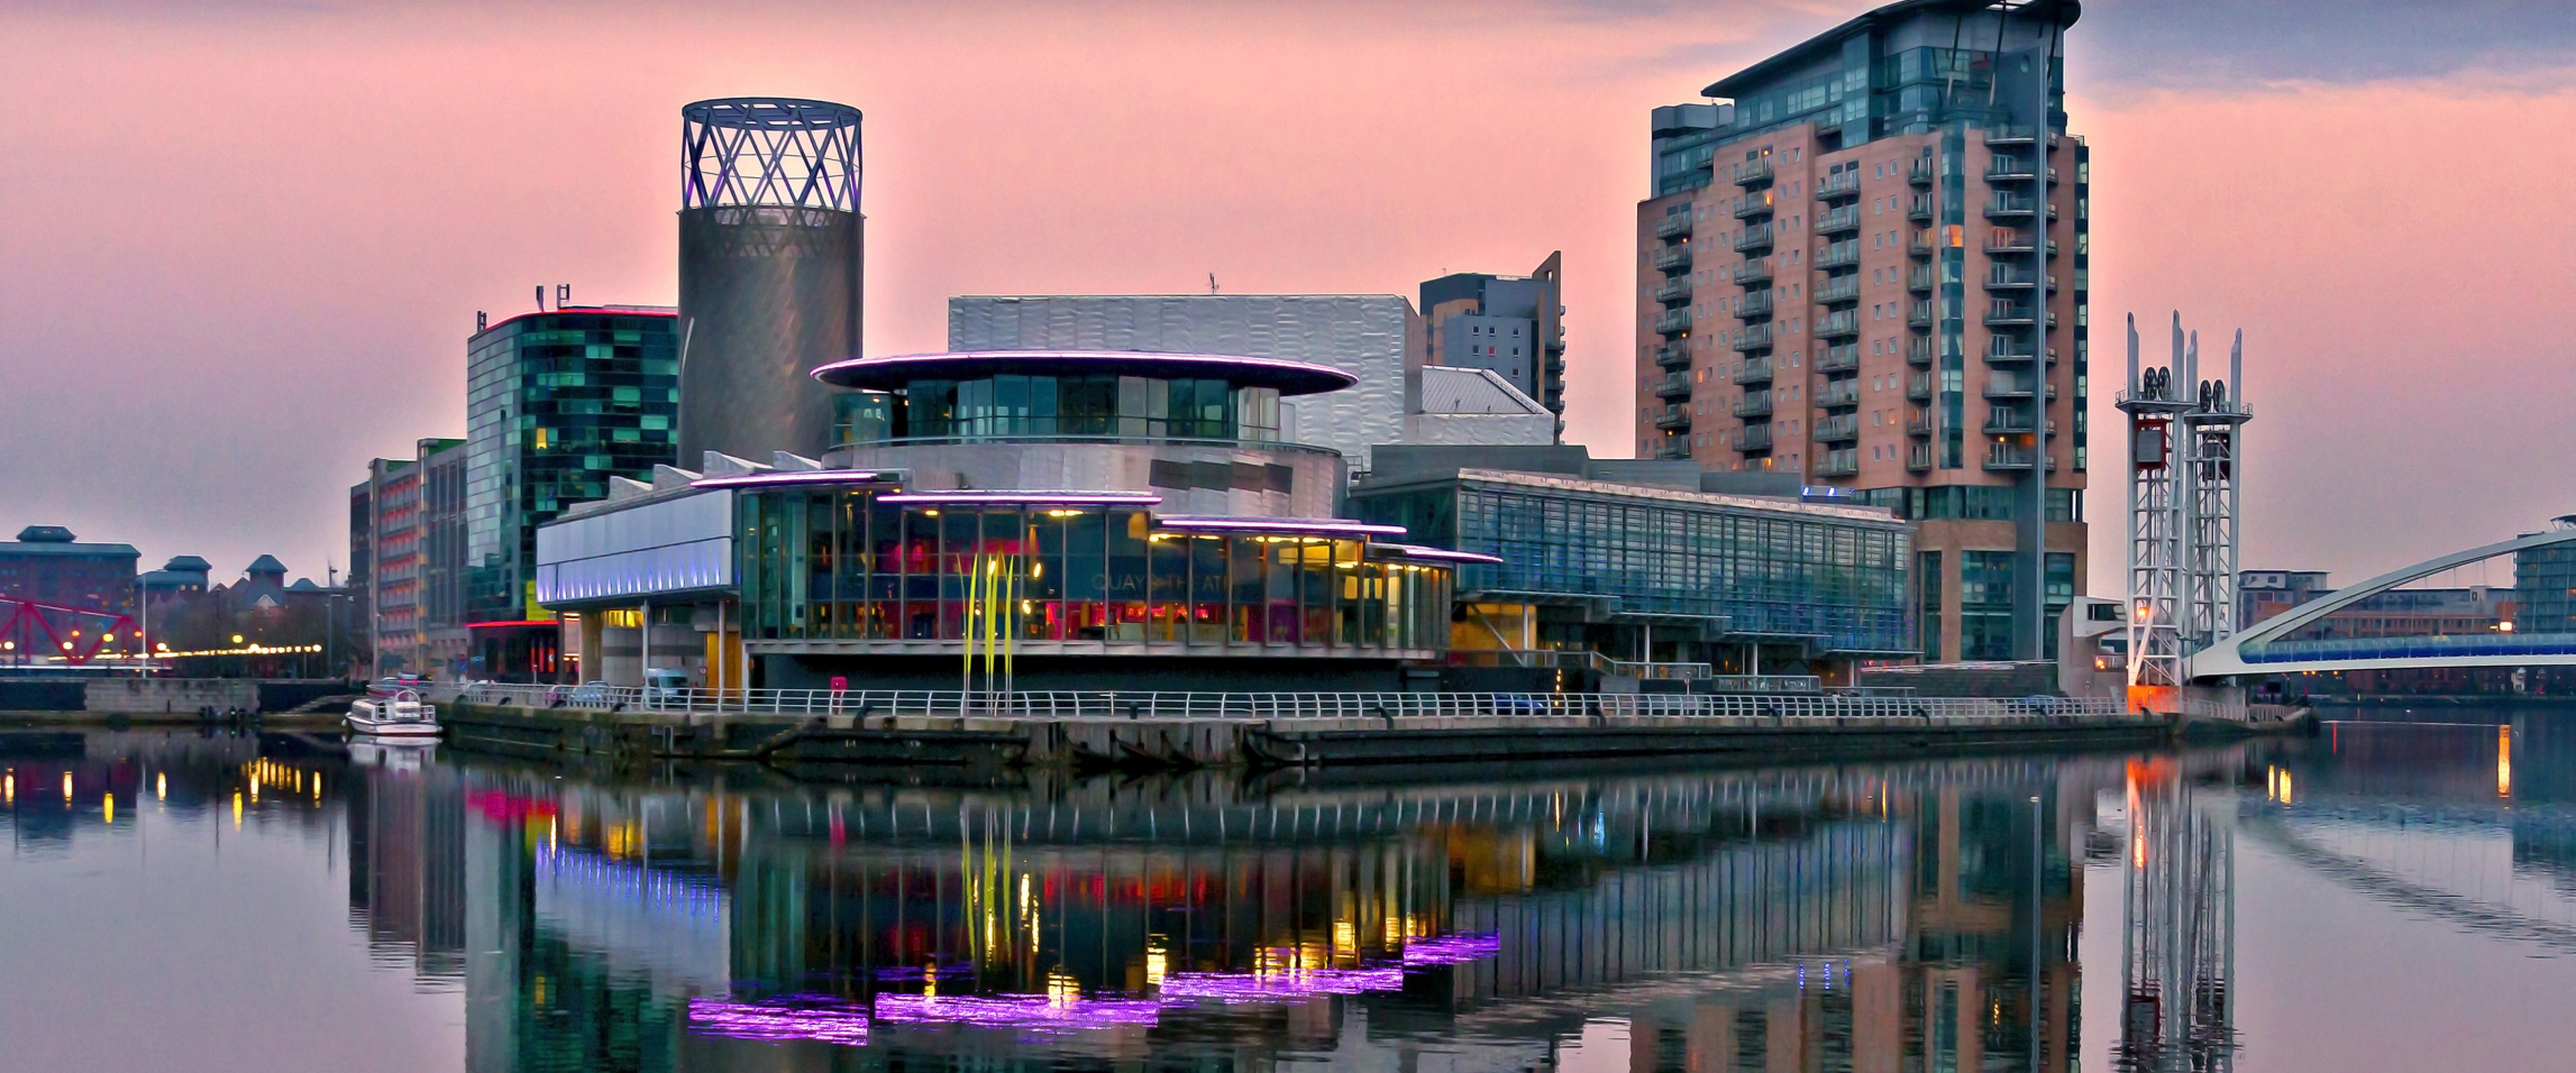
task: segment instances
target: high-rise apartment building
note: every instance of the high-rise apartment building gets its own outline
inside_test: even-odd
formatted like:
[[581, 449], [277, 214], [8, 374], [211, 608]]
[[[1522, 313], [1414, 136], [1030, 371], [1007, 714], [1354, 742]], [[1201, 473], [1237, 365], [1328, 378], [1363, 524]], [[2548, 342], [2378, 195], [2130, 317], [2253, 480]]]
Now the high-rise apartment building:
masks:
[[1697, 460], [1710, 469], [1786, 470], [1918, 523], [1916, 601], [1926, 660], [2042, 658], [2054, 641], [2053, 619], [2083, 587], [2087, 379], [2087, 154], [2066, 132], [2061, 41], [2078, 12], [2075, 3], [1909, 0], [1879, 8], [1706, 87], [1715, 103], [1668, 106], [1653, 111], [1653, 195], [1639, 204], [1637, 437], [1640, 457]]
[[1420, 289], [1420, 308], [1425, 327], [1425, 364], [1490, 369], [1558, 416], [1557, 434], [1563, 430], [1565, 350], [1560, 251], [1552, 253], [1526, 277], [1515, 277], [1476, 273], [1455, 273], [1424, 282]]
[[474, 632], [464, 673], [472, 677], [526, 681], [553, 676], [561, 654], [560, 628], [535, 599], [535, 531], [573, 503], [607, 497], [610, 477], [649, 479], [654, 466], [675, 461], [674, 428], [679, 403], [678, 334], [674, 309], [648, 306], [577, 306], [520, 315], [478, 331], [468, 342], [468, 428], [464, 452], [464, 623]]
[[[456, 585], [461, 579], [453, 569], [432, 570], [434, 536], [445, 533], [450, 545], [463, 523], [461, 466], [465, 453], [463, 439], [426, 438], [417, 442], [414, 458], [371, 460], [368, 479], [351, 488], [351, 581], [354, 610], [365, 618], [373, 675], [400, 673], [442, 674], [455, 672], [447, 661], [458, 653], [462, 625], [453, 612], [461, 592], [448, 594], [448, 615], [440, 621], [431, 614], [434, 589]], [[434, 497], [431, 476], [434, 470], [446, 478]]]

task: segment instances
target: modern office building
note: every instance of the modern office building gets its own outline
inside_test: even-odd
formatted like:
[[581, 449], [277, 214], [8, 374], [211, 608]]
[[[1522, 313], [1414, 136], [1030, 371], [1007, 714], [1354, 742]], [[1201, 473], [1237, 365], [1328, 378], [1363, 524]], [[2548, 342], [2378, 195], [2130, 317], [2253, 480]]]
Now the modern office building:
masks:
[[[432, 651], [430, 603], [432, 534], [442, 523], [451, 530], [462, 527], [461, 503], [443, 515], [434, 511], [429, 478], [434, 460], [445, 454], [451, 463], [462, 463], [465, 453], [463, 439], [419, 439], [413, 458], [371, 460], [368, 479], [352, 488], [351, 580], [352, 610], [364, 622], [373, 675], [401, 673], [436, 674], [455, 670], [444, 663], [455, 651]], [[453, 586], [460, 578], [452, 571], [441, 571], [434, 580]], [[462, 626], [451, 617], [443, 629], [453, 633]], [[462, 466], [451, 464], [446, 470], [456, 474]], [[460, 488], [444, 489], [452, 497]]]
[[1808, 500], [1795, 480], [1703, 470], [1688, 461], [1591, 460], [1580, 446], [1524, 448], [1381, 446], [1378, 468], [1352, 490], [1352, 514], [1366, 521], [1404, 528], [1410, 540], [1493, 557], [1460, 567], [1451, 646], [1457, 650], [1595, 652], [1614, 660], [1708, 663], [1723, 673], [1815, 674], [1846, 685], [1859, 661], [1908, 657], [1918, 650], [1910, 615], [1908, 573], [1914, 562], [1911, 527], [1885, 508]]
[[1637, 439], [1640, 456], [1795, 473], [1918, 521], [1922, 655], [1929, 660], [2041, 658], [2056, 635], [2047, 618], [2082, 586], [2087, 435], [2087, 147], [2066, 134], [2061, 43], [2079, 8], [2069, 1], [1907, 0], [1872, 11], [1705, 88], [1713, 103], [1667, 106], [1652, 113], [1652, 194], [1639, 205]]
[[[1407, 665], [1436, 660], [1447, 644], [1452, 571], [1470, 556], [1403, 542], [1401, 530], [1336, 517], [1349, 463], [1337, 450], [1291, 439], [1287, 414], [1358, 382], [1338, 367], [1272, 358], [1135, 352], [1005, 351], [851, 359], [816, 370], [826, 384], [872, 394], [877, 409], [853, 421], [853, 439], [819, 461], [778, 453], [765, 466], [710, 454], [697, 474], [666, 468], [540, 533], [538, 593], [548, 608], [582, 613], [583, 665], [623, 667], [611, 616], [630, 613], [651, 630], [625, 636], [654, 653], [682, 653], [658, 627], [687, 625], [712, 649], [739, 643], [755, 687], [821, 687], [838, 677], [854, 688], [953, 688], [1003, 667], [1020, 688], [1198, 689], [1402, 689]], [[721, 651], [701, 660], [729, 680]], [[644, 653], [634, 666], [666, 666], [661, 656]]]
[[1560, 251], [1552, 253], [1526, 277], [1514, 277], [1475, 273], [1455, 273], [1424, 282], [1420, 290], [1420, 313], [1425, 325], [1425, 361], [1432, 365], [1489, 369], [1560, 417], [1555, 432], [1561, 435], [1564, 404], [1565, 338], [1562, 321], [1564, 313]]
[[[468, 343], [468, 430], [463, 450], [464, 624], [473, 632], [462, 676], [517, 681], [550, 679], [557, 671], [559, 627], [535, 600], [535, 529], [574, 503], [607, 497], [610, 478], [648, 476], [655, 465], [673, 462], [679, 386], [677, 316], [668, 306], [578, 306], [516, 316], [478, 331]], [[424, 461], [423, 495], [429, 495], [430, 471]]]
[[[2576, 551], [2563, 544], [2524, 549], [2514, 555], [2516, 615], [2514, 628], [2522, 632], [2576, 634]], [[2563, 515], [2552, 520], [2552, 528], [2576, 527], [2576, 515]]]
[[830, 391], [806, 375], [817, 366], [861, 354], [863, 233], [859, 110], [838, 104], [785, 98], [728, 98], [694, 102], [683, 107], [682, 200], [679, 216], [678, 333], [686, 349], [680, 372], [679, 457], [695, 459], [708, 449], [753, 458], [781, 449], [810, 455], [828, 447], [833, 413]]
[[83, 542], [67, 527], [55, 525], [30, 525], [21, 530], [14, 541], [0, 541], [0, 599], [111, 614], [134, 614], [137, 610], [137, 549], [128, 544]]

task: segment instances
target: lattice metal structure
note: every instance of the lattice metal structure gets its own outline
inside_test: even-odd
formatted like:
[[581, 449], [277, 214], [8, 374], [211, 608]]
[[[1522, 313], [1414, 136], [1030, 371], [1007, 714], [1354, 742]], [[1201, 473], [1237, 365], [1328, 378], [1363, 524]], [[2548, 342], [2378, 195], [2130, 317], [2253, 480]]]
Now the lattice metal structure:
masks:
[[2232, 997], [2234, 940], [2233, 825], [2225, 800], [2198, 801], [2191, 784], [2170, 761], [2133, 762], [2128, 780], [2128, 822], [2123, 951], [2124, 1002], [2115, 1069], [2207, 1073], [2231, 1069], [2234, 1052]]
[[683, 107], [684, 133], [683, 209], [729, 206], [776, 206], [859, 212], [861, 175], [860, 110], [841, 104], [788, 98], [723, 98], [696, 102]]
[[863, 231], [859, 110], [838, 103], [778, 98], [728, 98], [691, 103], [683, 108], [682, 206], [679, 214], [680, 400], [677, 451], [679, 465], [694, 469], [708, 449], [765, 463], [776, 450], [817, 456], [831, 445], [832, 392], [807, 375], [816, 367], [860, 355], [863, 335]]
[[[2241, 400], [2242, 334], [2240, 330], [2233, 346], [2227, 380], [2197, 381], [2196, 407], [2184, 416], [2184, 476], [2188, 532], [2185, 544], [2185, 649], [2194, 653], [2235, 634], [2241, 429], [2252, 416]], [[2192, 334], [2189, 364], [2197, 376], [2197, 333]]]
[[[2174, 396], [2171, 368], [2141, 368], [2138, 335], [2132, 315], [2127, 330], [2128, 381], [2116, 404], [2129, 418], [2130, 465], [2128, 471], [2128, 678], [2131, 689], [2179, 687], [2183, 681], [2183, 546], [2182, 505], [2176, 494], [2177, 471], [2173, 440], [2177, 418], [2193, 405]], [[2181, 364], [2179, 319], [2176, 315], [2177, 365]]]

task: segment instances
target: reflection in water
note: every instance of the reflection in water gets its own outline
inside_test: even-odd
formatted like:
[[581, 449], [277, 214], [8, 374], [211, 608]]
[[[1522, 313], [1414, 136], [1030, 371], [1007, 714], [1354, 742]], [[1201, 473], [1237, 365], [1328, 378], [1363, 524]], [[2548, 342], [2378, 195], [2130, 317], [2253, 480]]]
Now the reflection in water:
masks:
[[[82, 840], [132, 837], [285, 840], [303, 855], [256, 859], [346, 884], [347, 932], [373, 964], [450, 1003], [468, 1070], [1215, 1067], [1946, 1071], [2075, 1068], [2081, 1055], [2078, 950], [2087, 874], [2122, 883], [2120, 965], [2097, 964], [2101, 1024], [2090, 1059], [2128, 1069], [2230, 1069], [2263, 1047], [2239, 1037], [2235, 921], [2240, 851], [2280, 859], [2397, 911], [2544, 952], [2576, 951], [2576, 738], [2546, 720], [2499, 727], [2340, 726], [2323, 739], [2179, 755], [1976, 759], [1718, 772], [1411, 781], [1344, 775], [1313, 783], [1245, 784], [1215, 775], [954, 789], [795, 781], [758, 767], [628, 778], [285, 735], [0, 734], [0, 812], [20, 874], [72, 858]], [[291, 1017], [264, 1031], [314, 1031]]]

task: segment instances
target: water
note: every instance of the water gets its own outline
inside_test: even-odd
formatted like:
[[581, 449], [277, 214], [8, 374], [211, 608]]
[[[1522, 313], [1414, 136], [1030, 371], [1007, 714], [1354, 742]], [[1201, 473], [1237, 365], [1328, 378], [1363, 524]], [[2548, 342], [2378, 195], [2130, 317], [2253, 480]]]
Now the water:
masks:
[[2343, 722], [2318, 738], [2184, 752], [1994, 757], [1724, 770], [1625, 764], [1595, 770], [1016, 781], [976, 786], [943, 771], [785, 773], [753, 767], [611, 774], [423, 751], [354, 750], [326, 737], [0, 733], [8, 856], [0, 871], [0, 1070], [1220, 1068], [1440, 1070], [2512, 1069], [2559, 1067], [2576, 996], [2576, 715], [2526, 714], [2505, 726]]

